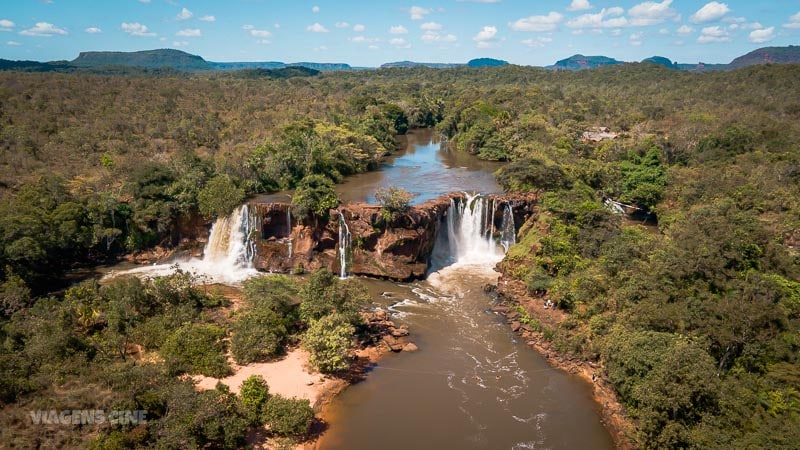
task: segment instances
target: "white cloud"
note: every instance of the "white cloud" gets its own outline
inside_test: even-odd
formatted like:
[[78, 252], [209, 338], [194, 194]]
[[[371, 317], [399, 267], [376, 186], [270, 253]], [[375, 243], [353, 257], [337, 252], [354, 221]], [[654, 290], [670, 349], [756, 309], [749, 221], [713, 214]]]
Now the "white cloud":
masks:
[[54, 25], [50, 23], [44, 22], [38, 22], [35, 26], [29, 29], [24, 30], [20, 32], [21, 35], [30, 36], [35, 36], [50, 37], [54, 35], [67, 35], [68, 33], [65, 29], [59, 28]]
[[266, 38], [271, 36], [271, 32], [267, 30], [261, 30], [250, 28], [249, 31], [252, 36], [260, 38]]
[[571, 5], [566, 9], [569, 11], [580, 11], [592, 9], [593, 7], [588, 0], [572, 0]]
[[323, 46], [325, 45], [314, 48], [314, 51], [324, 51], [328, 49], [327, 46]]
[[91, 34], [95, 34], [102, 33], [102, 31], [100, 28], [94, 27], [90, 27], [83, 30], [87, 33]]
[[709, 27], [704, 27], [701, 31], [701, 35], [697, 38], [697, 42], [702, 44], [711, 43], [715, 43], [726, 42], [730, 41], [730, 35], [728, 31], [719, 26], [713, 26]]
[[348, 39], [352, 42], [359, 43], [372, 43], [377, 42], [380, 40], [377, 38], [370, 37], [360, 36], [361, 35], [353, 37]]
[[13, 41], [8, 41], [7, 44], [9, 46], [20, 46], [21, 44], [19, 42]]
[[421, 40], [426, 43], [445, 42], [455, 42], [457, 39], [457, 37], [451, 34], [441, 34], [436, 31], [428, 30], [421, 36]]
[[176, 18], [179, 20], [185, 20], [189, 19], [193, 17], [193, 13], [185, 7], [177, 14]]
[[319, 6], [316, 6], [316, 5], [312, 7], [312, 12], [315, 13], [319, 13], [320, 11], [320, 10]]
[[524, 45], [534, 48], [540, 48], [546, 46], [544, 45], [553, 41], [553, 39], [549, 37], [538, 37], [534, 39], [526, 39], [520, 42]]
[[350, 27], [350, 24], [346, 22], [336, 22], [335, 25], [336, 28], [346, 28]]
[[438, 23], [434, 22], [425, 22], [427, 23], [423, 23], [420, 27], [421, 29], [426, 30], [437, 31], [442, 29], [442, 25]]
[[405, 39], [401, 38], [394, 38], [389, 41], [389, 43], [393, 46], [399, 48], [409, 48], [412, 46]]
[[499, 3], [502, 1], [500, 0], [455, 0], [458, 2], [463, 2], [482, 3]]
[[355, 24], [353, 27], [353, 31], [358, 32], [362, 32], [366, 30], [366, 28], [364, 25], [360, 24]]
[[479, 41], [485, 41], [494, 40], [497, 34], [497, 28], [493, 26], [484, 26], [481, 30], [472, 40]]
[[690, 21], [697, 24], [715, 21], [720, 19], [731, 10], [730, 9], [727, 4], [714, 1], [708, 3], [701, 8], [690, 17]]
[[174, 35], [178, 36], [185, 37], [201, 37], [202, 35], [201, 30], [199, 29], [184, 29], [179, 31]]
[[619, 28], [612, 30], [610, 33], [611, 36], [621, 36], [623, 30]]
[[132, 36], [140, 36], [149, 37], [156, 36], [156, 33], [150, 32], [147, 26], [137, 22], [131, 23], [124, 23], [124, 21], [121, 25], [121, 29], [125, 32]]
[[266, 39], [260, 39], [255, 42], [258, 44], [268, 45], [272, 42]]
[[628, 25], [628, 20], [622, 16], [624, 10], [619, 7], [606, 8], [602, 9], [599, 13], [593, 14], [584, 14], [568, 21], [566, 25], [571, 28], [613, 28], [624, 27]]
[[308, 31], [319, 33], [326, 33], [330, 31], [322, 25], [317, 22], [305, 28]]
[[747, 30], [756, 30], [763, 29], [764, 27], [761, 23], [757, 22], [753, 22], [751, 23], [747, 23], [743, 25], [741, 25], [741, 28]]
[[246, 24], [242, 26], [242, 29], [247, 30], [251, 30], [255, 28], [252, 24]]
[[12, 31], [12, 30], [15, 26], [14, 22], [7, 19], [4, 19], [0, 20], [0, 31]]
[[681, 36], [685, 36], [690, 34], [694, 32], [693, 28], [687, 25], [683, 25], [676, 30], [677, 34]]
[[138, 0], [139, 2], [144, 3], [150, 3], [151, 0]]
[[372, 50], [378, 50], [380, 47], [376, 45], [369, 45], [368, 48]]
[[551, 31], [556, 29], [558, 24], [562, 21], [564, 16], [562, 14], [555, 12], [551, 12], [547, 15], [530, 16], [526, 18], [522, 18], [509, 24], [510, 28], [515, 31], [542, 32]]
[[389, 32], [392, 34], [407, 34], [408, 30], [403, 26], [401, 25], [397, 25], [399, 26], [391, 26]]
[[782, 27], [795, 29], [796, 28], [800, 28], [800, 11], [789, 18], [789, 22], [783, 25], [784, 26]]
[[189, 42], [187, 41], [173, 41], [172, 44], [175, 47], [184, 47], [189, 45]]
[[491, 48], [496, 46], [498, 41], [497, 36], [497, 28], [494, 26], [484, 26], [473, 39], [473, 40], [477, 42], [477, 48]]
[[722, 22], [729, 23], [743, 23], [747, 21], [748, 20], [744, 17], [726, 17], [722, 19]]
[[206, 15], [199, 18], [200, 21], [209, 22], [214, 22], [216, 21], [216, 17], [212, 15]]
[[670, 7], [673, 0], [665, 0], [660, 3], [649, 1], [638, 4], [627, 11], [630, 18], [630, 25], [635, 26], [648, 26], [660, 23], [669, 20], [680, 20], [680, 15], [676, 10]]
[[769, 27], [769, 28], [754, 30], [749, 35], [749, 41], [755, 43], [764, 43], [772, 40], [775, 38], [774, 31], [774, 27]]
[[429, 14], [433, 11], [430, 9], [428, 9], [417, 6], [412, 6], [409, 11], [411, 20], [423, 20], [424, 16]]

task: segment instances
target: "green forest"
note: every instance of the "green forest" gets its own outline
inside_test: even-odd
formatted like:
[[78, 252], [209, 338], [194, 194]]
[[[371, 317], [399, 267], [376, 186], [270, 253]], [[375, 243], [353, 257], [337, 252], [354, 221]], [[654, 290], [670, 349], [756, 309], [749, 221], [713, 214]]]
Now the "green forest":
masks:
[[[643, 448], [794, 448], [800, 440], [800, 254], [800, 65], [759, 65], [728, 72], [687, 73], [651, 64], [626, 64], [578, 72], [555, 72], [526, 67], [432, 69], [421, 67], [276, 78], [254, 72], [185, 74], [0, 73], [0, 346], [2, 441], [14, 446], [175, 447], [238, 448], [248, 427], [268, 423], [276, 435], [290, 439], [307, 431], [314, 417], [309, 406], [271, 395], [262, 380], [252, 379], [239, 397], [223, 388], [198, 393], [180, 374], [226, 374], [226, 351], [242, 362], [267, 360], [302, 341], [323, 371], [336, 372], [347, 365], [347, 348], [363, 327], [356, 312], [369, 300], [359, 283], [319, 271], [303, 282], [283, 277], [255, 278], [243, 287], [244, 307], [229, 315], [222, 294], [195, 286], [187, 273], [151, 280], [123, 279], [101, 286], [93, 280], [70, 285], [63, 275], [155, 246], [176, 246], [182, 221], [226, 214], [252, 194], [295, 188], [303, 216], [321, 215], [331, 204], [332, 185], [349, 175], [373, 169], [396, 147], [396, 136], [416, 127], [435, 128], [454, 150], [505, 163], [495, 176], [505, 190], [539, 192], [538, 213], [523, 226], [501, 269], [525, 283], [530, 294], [550, 299], [568, 315], [558, 326], [541, 329], [562, 353], [599, 364], [635, 423], [635, 443]], [[52, 408], [67, 401], [75, 407], [151, 410], [148, 425], [96, 429], [60, 428], [46, 434], [26, 426], [25, 410]], [[633, 206], [644, 223], [617, 215], [603, 203], [609, 199]], [[619, 137], [598, 142], [584, 141], [583, 132], [606, 126]], [[130, 354], [133, 346], [160, 354], [160, 360], [144, 365]]]

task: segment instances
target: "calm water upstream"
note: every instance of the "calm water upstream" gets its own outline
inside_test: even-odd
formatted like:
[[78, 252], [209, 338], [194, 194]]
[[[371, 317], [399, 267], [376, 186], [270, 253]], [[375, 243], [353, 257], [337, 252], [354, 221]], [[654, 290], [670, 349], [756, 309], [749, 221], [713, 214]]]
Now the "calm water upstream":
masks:
[[[377, 189], [394, 185], [415, 194], [411, 204], [418, 204], [450, 192], [457, 191], [492, 193], [502, 192], [501, 187], [494, 181], [493, 172], [501, 167], [502, 163], [482, 161], [471, 155], [455, 151], [448, 151], [441, 146], [431, 129], [417, 129], [401, 137], [401, 149], [387, 158], [378, 170], [348, 177], [345, 182], [336, 186], [337, 195], [344, 202], [366, 202], [375, 203], [374, 193]], [[289, 202], [291, 197], [291, 191], [258, 196], [255, 201], [264, 202]]]

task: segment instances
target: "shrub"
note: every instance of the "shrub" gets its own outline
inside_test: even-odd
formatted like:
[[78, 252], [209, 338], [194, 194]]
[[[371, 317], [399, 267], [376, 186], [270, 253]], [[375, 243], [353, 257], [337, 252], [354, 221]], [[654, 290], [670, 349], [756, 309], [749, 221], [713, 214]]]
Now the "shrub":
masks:
[[375, 196], [376, 200], [382, 205], [382, 209], [381, 213], [383, 218], [388, 221], [393, 220], [399, 214], [406, 211], [413, 196], [411, 193], [401, 188], [395, 186], [391, 186], [387, 188], [380, 188], [376, 191]]
[[223, 339], [226, 334], [224, 330], [214, 325], [207, 324], [185, 323], [168, 338], [160, 350], [166, 362], [169, 371], [172, 375], [183, 373], [197, 373], [217, 378], [221, 378], [231, 374], [231, 369], [227, 362], [225, 354], [226, 348]]
[[267, 420], [267, 405], [270, 398], [268, 383], [259, 375], [252, 375], [243, 382], [240, 389], [240, 402], [243, 415], [249, 420], [252, 426], [260, 426], [265, 424]]
[[301, 436], [307, 433], [314, 418], [314, 412], [307, 399], [285, 398], [279, 395], [272, 395], [266, 403], [266, 413], [267, 423], [271, 431], [276, 434], [286, 436]]
[[352, 344], [355, 329], [344, 316], [337, 314], [331, 314], [313, 322], [304, 335], [303, 345], [310, 353], [310, 364], [324, 373], [331, 373], [349, 368], [349, 351]]

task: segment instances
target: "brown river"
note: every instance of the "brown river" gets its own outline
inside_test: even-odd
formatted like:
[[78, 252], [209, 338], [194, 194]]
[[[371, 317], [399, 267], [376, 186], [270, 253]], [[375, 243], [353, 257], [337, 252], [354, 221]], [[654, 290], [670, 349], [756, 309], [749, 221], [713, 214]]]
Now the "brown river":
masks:
[[[516, 338], [503, 318], [491, 312], [492, 300], [483, 290], [484, 284], [497, 282], [497, 274], [493, 269], [503, 255], [501, 246], [476, 240], [472, 246], [469, 236], [460, 236], [464, 242], [458, 251], [447, 248], [446, 237], [439, 240], [432, 271], [426, 280], [407, 284], [376, 280], [365, 280], [378, 303], [391, 312], [393, 322], [409, 324], [412, 340], [420, 347], [418, 352], [387, 355], [374, 365], [365, 380], [350, 387], [337, 397], [328, 408], [325, 418], [329, 427], [316, 447], [324, 450], [333, 449], [613, 449], [610, 436], [601, 423], [598, 405], [592, 399], [590, 386], [578, 378], [553, 368], [538, 354]], [[469, 155], [446, 151], [424, 131], [409, 136], [407, 150], [390, 159], [382, 170], [353, 177], [337, 189], [344, 201], [373, 201], [372, 193], [380, 186], [396, 185], [417, 194], [416, 203], [453, 191], [501, 192], [492, 175], [499, 165], [480, 161]]]

